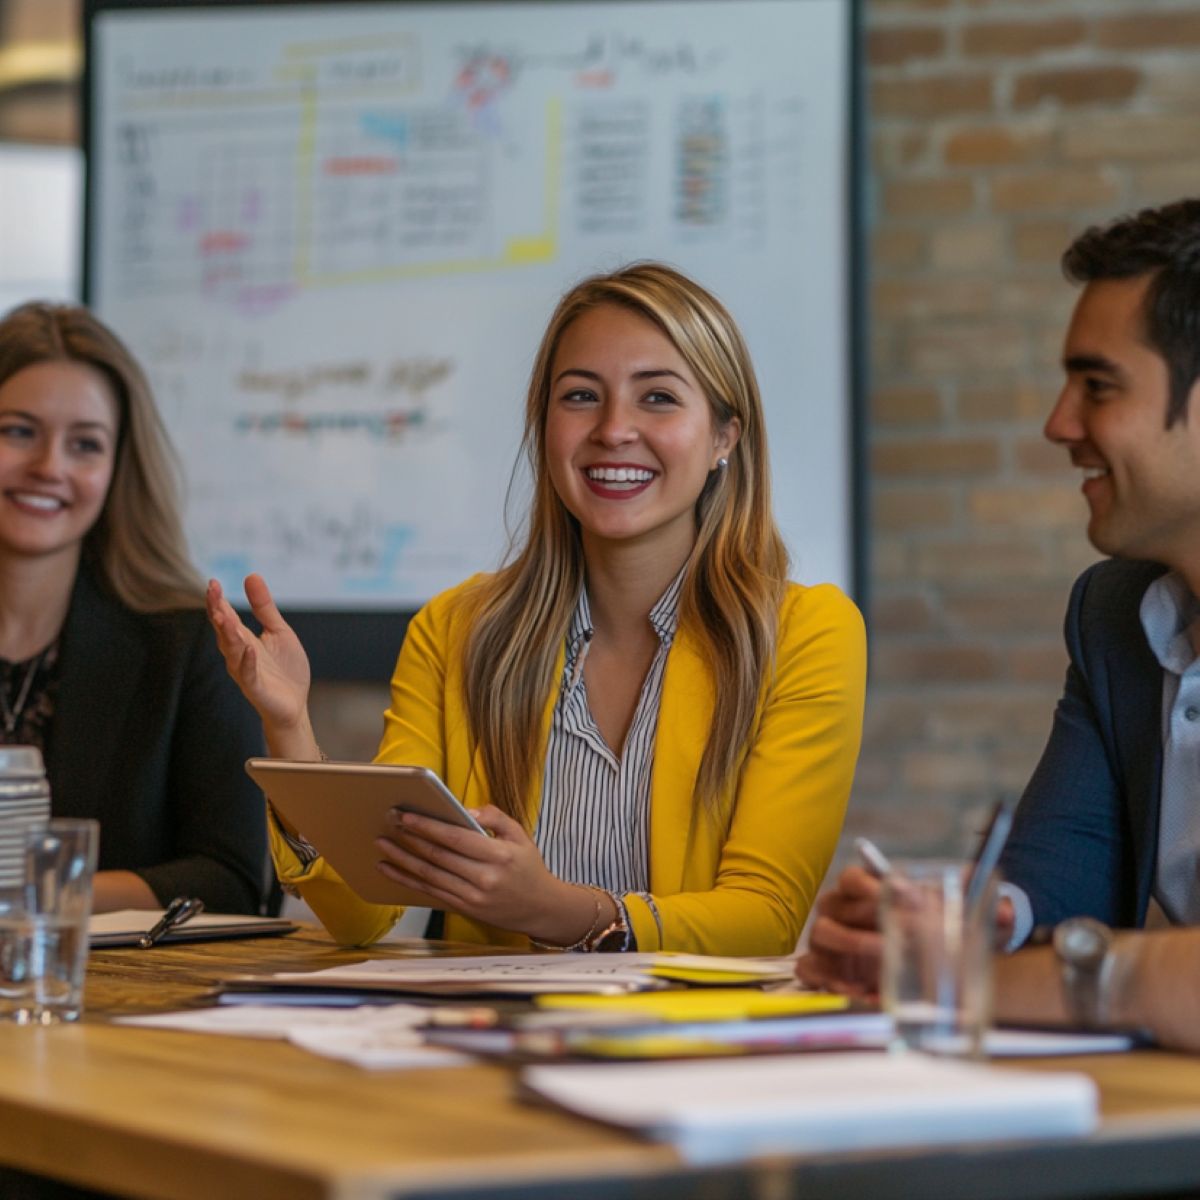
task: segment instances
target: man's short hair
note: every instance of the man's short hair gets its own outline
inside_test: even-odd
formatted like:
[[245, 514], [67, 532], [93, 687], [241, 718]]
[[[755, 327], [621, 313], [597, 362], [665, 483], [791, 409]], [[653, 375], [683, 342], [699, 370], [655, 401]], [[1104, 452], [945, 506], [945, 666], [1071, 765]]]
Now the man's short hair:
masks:
[[1063, 254], [1062, 267], [1067, 279], [1077, 283], [1132, 278], [1151, 273], [1153, 277], [1145, 297], [1144, 335], [1149, 345], [1165, 360], [1169, 375], [1169, 396], [1166, 417], [1166, 427], [1186, 418], [1189, 393], [1200, 374], [1200, 199], [1185, 199], [1157, 208], [1148, 208], [1104, 226], [1091, 226]]

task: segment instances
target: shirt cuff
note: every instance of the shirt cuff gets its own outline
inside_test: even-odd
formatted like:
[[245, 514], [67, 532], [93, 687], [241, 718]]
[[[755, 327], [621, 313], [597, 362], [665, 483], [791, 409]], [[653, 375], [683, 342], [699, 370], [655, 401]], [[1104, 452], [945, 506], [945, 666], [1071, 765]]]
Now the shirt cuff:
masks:
[[999, 887], [999, 897], [1008, 899], [1013, 908], [1014, 922], [1012, 934], [1003, 948], [1005, 953], [1011, 953], [1020, 947], [1030, 936], [1034, 927], [1034, 919], [1030, 899], [1021, 887], [1011, 882], [1002, 882]]

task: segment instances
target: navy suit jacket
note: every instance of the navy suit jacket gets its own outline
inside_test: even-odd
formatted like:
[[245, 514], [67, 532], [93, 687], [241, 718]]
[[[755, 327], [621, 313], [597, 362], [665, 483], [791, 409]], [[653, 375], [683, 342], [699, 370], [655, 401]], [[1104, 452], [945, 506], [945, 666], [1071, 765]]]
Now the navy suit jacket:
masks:
[[100, 825], [99, 869], [129, 869], [144, 878], [164, 906], [176, 895], [198, 896], [214, 911], [258, 912], [263, 903], [266, 874], [265, 808], [260, 792], [243, 770], [245, 758], [262, 753], [261, 724], [228, 675], [202, 608], [141, 615], [125, 607], [81, 564], [60, 641], [58, 698], [44, 748], [53, 816], [98, 818]]
[[1141, 601], [1150, 583], [1166, 570], [1159, 564], [1111, 559], [1090, 567], [1073, 586], [1064, 627], [1070, 663], [1047, 746], [1022, 798], [1002, 863], [1004, 876], [1021, 887], [1031, 899], [1035, 925], [1051, 925], [1074, 915], [1089, 915], [1115, 926], [1136, 927], [1144, 923], [1155, 872], [1162, 772], [1162, 667], [1148, 645], [1139, 615]]

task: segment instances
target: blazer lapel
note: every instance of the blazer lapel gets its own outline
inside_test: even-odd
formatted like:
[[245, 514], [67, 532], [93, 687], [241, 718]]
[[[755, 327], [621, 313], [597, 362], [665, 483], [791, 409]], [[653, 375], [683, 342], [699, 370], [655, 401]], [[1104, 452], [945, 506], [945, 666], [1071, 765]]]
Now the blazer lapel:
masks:
[[145, 650], [131, 617], [118, 602], [102, 593], [81, 564], [60, 643], [59, 685], [47, 764], [54, 813], [102, 818], [102, 812], [90, 810], [113, 799], [104, 785], [123, 751], [122, 740], [129, 708], [139, 686]]
[[650, 860], [650, 891], [668, 895], [682, 890], [694, 829], [695, 808], [693, 798], [697, 774], [711, 721], [714, 699], [712, 681], [696, 640], [680, 625], [667, 659], [657, 728], [651, 786], [649, 854]]

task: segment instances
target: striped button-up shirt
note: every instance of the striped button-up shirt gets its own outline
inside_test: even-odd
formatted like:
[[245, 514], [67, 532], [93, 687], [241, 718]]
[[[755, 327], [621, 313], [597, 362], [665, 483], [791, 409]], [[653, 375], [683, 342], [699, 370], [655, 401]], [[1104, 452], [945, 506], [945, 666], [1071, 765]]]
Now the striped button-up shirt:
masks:
[[593, 631], [586, 589], [582, 589], [568, 632], [565, 664], [549, 736], [540, 810], [533, 838], [549, 870], [566, 881], [597, 886], [620, 895], [645, 891], [649, 885], [648, 832], [651, 775], [666, 660], [676, 631], [684, 571], [680, 572], [648, 615], [660, 642], [644, 682], [624, 746], [618, 754], [605, 742], [590, 711], [583, 668]]

